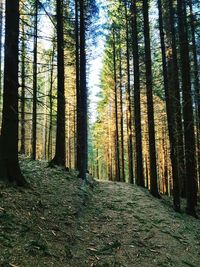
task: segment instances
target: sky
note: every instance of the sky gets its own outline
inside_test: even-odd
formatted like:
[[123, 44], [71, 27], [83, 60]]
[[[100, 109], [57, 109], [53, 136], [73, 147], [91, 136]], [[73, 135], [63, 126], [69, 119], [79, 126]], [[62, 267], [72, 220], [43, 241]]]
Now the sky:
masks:
[[[105, 39], [102, 35], [97, 37], [95, 41], [96, 45], [89, 46], [90, 51], [87, 52], [91, 55], [88, 59], [88, 66], [89, 64], [88, 73], [88, 82], [89, 102], [89, 106], [90, 122], [94, 124], [96, 117], [97, 113], [96, 111], [98, 100], [98, 99], [97, 95], [100, 90], [100, 75], [102, 67], [102, 61], [104, 49], [105, 41]], [[46, 17], [48, 16], [42, 16], [41, 18], [43, 26], [42, 29], [43, 34], [44, 32], [44, 36], [51, 37], [53, 29], [52, 24], [48, 18]], [[105, 5], [105, 1], [101, 0], [96, 0], [99, 8], [99, 18], [97, 22], [98, 25], [103, 25], [106, 21], [106, 13], [102, 6]], [[51, 47], [51, 43], [47, 41], [43, 40], [43, 45], [48, 48]], [[39, 34], [42, 35], [42, 33]]]
[[[88, 53], [90, 56], [88, 59], [88, 66], [89, 64], [88, 73], [88, 82], [89, 102], [89, 108], [90, 122], [93, 123], [95, 122], [97, 114], [96, 108], [97, 108], [98, 101], [98, 97], [97, 95], [100, 91], [100, 76], [103, 65], [103, 55], [105, 47], [105, 35], [101, 35], [97, 36], [95, 41], [96, 45], [92, 45], [92, 47], [89, 43], [89, 49]], [[106, 7], [108, 3], [108, 1], [102, 0], [96, 0], [97, 3], [99, 8], [99, 18], [97, 22], [97, 25], [102, 29], [107, 20]], [[42, 31], [46, 36], [51, 37], [53, 29], [52, 24], [48, 18], [46, 17], [48, 16], [43, 16], [42, 19], [44, 20], [43, 23], [44, 26]], [[154, 12], [157, 10], [154, 5], [151, 7], [150, 18], [152, 22], [153, 22], [157, 16], [158, 15]], [[44, 46], [47, 47], [51, 46], [51, 43], [44, 40]]]
[[[98, 97], [97, 94], [99, 93], [100, 89], [100, 76], [103, 63], [103, 56], [105, 43], [105, 39], [106, 38], [101, 35], [99, 37], [98, 35], [96, 42], [96, 46], [92, 48], [92, 59], [89, 60], [89, 66], [90, 64], [88, 80], [89, 99], [90, 105], [89, 104], [90, 121], [92, 123], [94, 123], [96, 119], [97, 114], [96, 110], [98, 101]], [[99, 7], [99, 17], [98, 24], [103, 25], [106, 21], [106, 15], [105, 10], [102, 8], [104, 0], [97, 0], [97, 3]]]

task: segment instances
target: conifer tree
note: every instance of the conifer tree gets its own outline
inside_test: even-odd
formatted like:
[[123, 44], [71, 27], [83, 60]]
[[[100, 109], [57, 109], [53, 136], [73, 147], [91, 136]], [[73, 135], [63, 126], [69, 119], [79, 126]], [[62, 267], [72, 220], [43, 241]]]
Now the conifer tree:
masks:
[[18, 80], [18, 67], [19, 35], [19, 1], [15, 0], [11, 1], [7, 0], [6, 3], [6, 11], [5, 34], [5, 43], [4, 66], [4, 83], [3, 106], [2, 123], [2, 127], [0, 139], [0, 179], [15, 183], [18, 185], [22, 186], [26, 184], [26, 182], [21, 172], [19, 164], [18, 155], [18, 89], [19, 85]]

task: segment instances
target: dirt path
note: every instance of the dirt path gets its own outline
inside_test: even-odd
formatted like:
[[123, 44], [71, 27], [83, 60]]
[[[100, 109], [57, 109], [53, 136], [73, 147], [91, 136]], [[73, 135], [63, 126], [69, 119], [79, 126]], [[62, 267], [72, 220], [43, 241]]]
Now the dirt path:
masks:
[[100, 182], [94, 190], [94, 194], [92, 199], [80, 215], [76, 235], [76, 241], [71, 250], [73, 256], [68, 266], [76, 267], [97, 266], [95, 267], [124, 266], [140, 266], [144, 267], [167, 266], [174, 266], [179, 267], [189, 266], [198, 267], [200, 260], [200, 223], [196, 220], [187, 216], [173, 213], [170, 208], [163, 204], [162, 201], [153, 198], [146, 192], [139, 188], [126, 184], [116, 183]]

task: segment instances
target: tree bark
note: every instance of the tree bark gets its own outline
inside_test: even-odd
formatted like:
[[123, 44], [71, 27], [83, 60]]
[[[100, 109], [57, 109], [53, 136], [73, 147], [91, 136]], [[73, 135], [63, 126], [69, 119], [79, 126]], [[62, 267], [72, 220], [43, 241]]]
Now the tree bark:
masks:
[[145, 56], [146, 78], [146, 82], [147, 98], [147, 102], [148, 124], [149, 142], [150, 164], [150, 192], [153, 196], [158, 197], [160, 197], [158, 189], [157, 178], [157, 164], [156, 153], [155, 134], [154, 113], [153, 95], [152, 74], [152, 63], [151, 56], [150, 37], [149, 16], [149, 4], [147, 0], [143, 0], [143, 8], [144, 28], [145, 50]]
[[190, 62], [189, 56], [188, 37], [186, 19], [185, 1], [181, 0], [177, 0], [178, 27], [179, 29], [180, 54], [181, 68], [182, 85], [183, 101], [183, 109], [184, 129], [185, 147], [186, 169], [186, 186], [187, 202], [187, 206], [186, 210], [188, 214], [196, 216], [195, 207], [197, 203], [197, 181], [196, 164], [196, 160], [195, 153], [196, 155], [195, 139], [194, 128], [193, 107], [191, 91]]
[[79, 165], [80, 161], [79, 160], [80, 150], [80, 146], [81, 138], [80, 134], [77, 134], [81, 131], [80, 130], [79, 128], [81, 124], [80, 117], [80, 55], [79, 32], [79, 1], [77, 0], [75, 0], [75, 30], [76, 48], [76, 114], [77, 112], [76, 119], [76, 140], [75, 144], [76, 148], [75, 157], [75, 169], [79, 169]]
[[127, 136], [128, 142], [128, 155], [129, 173], [129, 181], [132, 185], [134, 183], [133, 164], [133, 151], [132, 134], [132, 130], [131, 113], [132, 115], [131, 108], [131, 100], [130, 81], [130, 61], [129, 40], [129, 31], [128, 22], [127, 5], [127, 1], [125, 1], [125, 7], [126, 33], [126, 55], [127, 63], [126, 61], [127, 67], [127, 87], [126, 91], [127, 109], [127, 132], [128, 138]]
[[66, 152], [65, 131], [65, 86], [64, 59], [64, 49], [63, 16], [63, 0], [57, 0], [56, 4], [57, 24], [57, 50], [58, 48], [57, 55], [57, 119], [56, 140], [55, 155], [50, 164], [65, 167], [66, 161]]
[[118, 109], [117, 92], [117, 78], [116, 61], [116, 42], [115, 29], [113, 29], [113, 56], [114, 78], [114, 105], [115, 127], [115, 143], [116, 151], [115, 160], [116, 168], [115, 166], [116, 172], [116, 181], [120, 181], [120, 157], [119, 140], [118, 122]]
[[120, 64], [119, 69], [119, 75], [120, 83], [119, 87], [120, 91], [120, 125], [121, 143], [121, 181], [124, 182], [125, 182], [125, 170], [124, 153], [124, 124], [123, 107], [123, 100], [122, 83], [122, 57], [121, 52], [122, 54], [121, 47], [121, 38], [119, 38], [119, 42], [120, 46], [119, 51], [120, 54], [119, 59], [120, 62], [118, 63]]
[[18, 80], [18, 64], [19, 22], [19, 1], [15, 0], [11, 1], [7, 0], [6, 3], [6, 11], [5, 34], [5, 44], [4, 67], [4, 86], [3, 105], [2, 128], [0, 139], [0, 180], [4, 180], [15, 183], [21, 186], [26, 185], [26, 182], [21, 172], [18, 159], [18, 89], [19, 85]]
[[140, 93], [140, 77], [139, 56], [138, 35], [137, 16], [137, 12], [136, 1], [134, 0], [132, 4], [132, 32], [133, 48], [134, 80], [134, 109], [135, 115], [134, 113], [135, 125], [135, 131], [136, 153], [136, 184], [140, 186], [144, 187], [145, 183], [144, 182], [143, 158], [142, 147], [142, 139], [141, 118], [141, 114]]
[[48, 157], [49, 162], [52, 158], [52, 137], [53, 119], [53, 85], [54, 67], [54, 60], [55, 46], [53, 43], [53, 48], [51, 58], [51, 64], [50, 69], [51, 67], [50, 77], [50, 81], [49, 98], [49, 107], [50, 111], [49, 118], [49, 126], [48, 143], [48, 147], [47, 151]]
[[179, 182], [178, 163], [177, 142], [177, 135], [175, 114], [176, 114], [174, 99], [174, 94], [171, 93], [169, 89], [168, 77], [167, 62], [166, 54], [165, 37], [163, 25], [162, 3], [161, 0], [158, 0], [159, 22], [160, 40], [161, 44], [162, 60], [163, 76], [164, 82], [164, 86], [166, 102], [167, 118], [169, 135], [170, 145], [170, 154], [172, 166], [173, 189], [174, 206], [174, 210], [178, 212], [180, 212], [180, 189]]
[[200, 178], [200, 92], [199, 73], [198, 59], [197, 52], [197, 44], [195, 34], [195, 27], [193, 9], [192, 2], [193, 1], [189, 0], [190, 16], [190, 26], [192, 41], [192, 51], [193, 61], [194, 79], [195, 99], [195, 107], [196, 117], [196, 121], [197, 135], [196, 133], [197, 139], [197, 152], [198, 166], [199, 180]]
[[38, 31], [38, 0], [35, 0], [35, 12], [34, 31], [34, 47], [33, 72], [33, 101], [32, 120], [32, 154], [31, 156], [33, 160], [36, 160], [37, 152], [37, 61], [38, 43], [38, 35], [37, 37]]
[[172, 0], [168, 0], [166, 4], [166, 9], [169, 10], [169, 20], [166, 21], [165, 29], [166, 31], [166, 38], [168, 43], [167, 66], [169, 75], [168, 80], [169, 78], [169, 88], [171, 97], [174, 99], [174, 110], [176, 119], [177, 135], [177, 145], [178, 167], [180, 187], [180, 192], [182, 197], [186, 197], [185, 173], [185, 154], [184, 147], [183, 128], [182, 107], [180, 91], [179, 73], [178, 58], [177, 51], [176, 30], [175, 32], [174, 10]]
[[85, 40], [85, 2], [84, 0], [80, 0], [79, 2], [80, 12], [80, 109], [79, 107], [80, 112], [79, 114], [81, 123], [79, 126], [79, 131], [77, 131], [77, 135], [79, 135], [78, 140], [79, 140], [79, 144], [77, 144], [77, 148], [79, 145], [79, 152], [77, 156], [78, 158], [78, 165], [79, 175], [82, 179], [86, 179], [86, 174], [88, 163], [88, 131], [87, 132], [88, 118], [87, 95], [86, 74], [86, 61]]
[[22, 41], [21, 62], [21, 100], [20, 98], [21, 102], [21, 143], [20, 152], [21, 154], [25, 154], [25, 42], [24, 38], [25, 38], [24, 24], [22, 21]]
[[[0, 0], [0, 109], [2, 106], [2, 97], [3, 99], [2, 94], [2, 42], [3, 26], [3, 0]], [[0, 124], [1, 122], [1, 114], [0, 116]]]

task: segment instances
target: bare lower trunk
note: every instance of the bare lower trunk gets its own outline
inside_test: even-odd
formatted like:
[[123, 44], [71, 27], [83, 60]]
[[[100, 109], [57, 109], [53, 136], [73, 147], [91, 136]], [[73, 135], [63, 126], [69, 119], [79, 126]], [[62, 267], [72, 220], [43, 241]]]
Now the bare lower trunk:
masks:
[[21, 186], [27, 184], [22, 174], [19, 166], [18, 155], [18, 85], [18, 60], [19, 18], [19, 1], [15, 0], [16, 1], [6, 1], [6, 16], [5, 39], [5, 45], [4, 68], [4, 88], [3, 105], [2, 128], [0, 139], [0, 180], [4, 180], [15, 183]]
[[64, 75], [64, 43], [63, 22], [63, 1], [57, 0], [57, 9], [56, 7], [57, 13], [57, 44], [58, 48], [57, 59], [57, 73], [57, 119], [56, 138], [56, 142], [55, 155], [53, 159], [50, 164], [65, 167], [66, 159], [66, 154], [65, 133], [65, 96]]
[[143, 7], [144, 27], [145, 49], [145, 57], [146, 77], [146, 81], [147, 99], [147, 103], [148, 123], [149, 143], [150, 165], [150, 192], [153, 196], [158, 197], [160, 197], [158, 190], [157, 177], [157, 163], [156, 154], [155, 133], [154, 113], [153, 94], [152, 73], [151, 47], [150, 46], [150, 37], [149, 16], [149, 5], [147, 0], [143, 0]]

